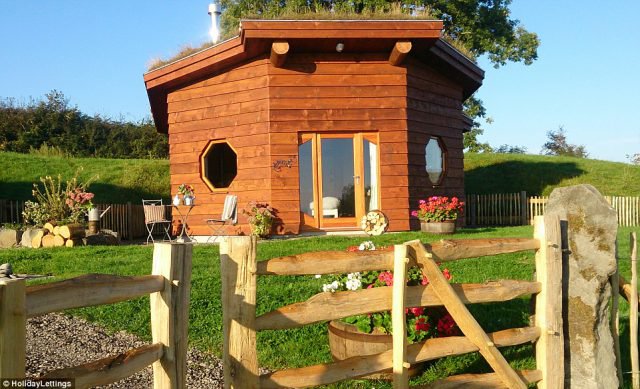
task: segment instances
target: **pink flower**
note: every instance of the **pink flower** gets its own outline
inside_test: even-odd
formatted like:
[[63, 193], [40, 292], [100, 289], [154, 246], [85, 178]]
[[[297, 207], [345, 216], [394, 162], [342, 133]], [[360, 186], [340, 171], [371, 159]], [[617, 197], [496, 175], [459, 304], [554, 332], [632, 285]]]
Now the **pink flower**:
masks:
[[439, 319], [437, 326], [438, 333], [442, 336], [449, 336], [456, 335], [458, 332], [457, 326], [455, 322], [448, 312], [443, 317]]
[[452, 277], [448, 269], [445, 268], [442, 272], [445, 277], [447, 280], [451, 280]]
[[421, 285], [428, 285], [429, 282], [427, 277], [425, 276], [423, 276], [421, 281]]
[[424, 308], [420, 307], [412, 307], [414, 308], [410, 308], [410, 310], [413, 314], [415, 316], [420, 316], [424, 314]]
[[422, 317], [416, 321], [415, 328], [418, 331], [429, 331], [430, 327], [429, 323], [427, 322], [426, 318]]

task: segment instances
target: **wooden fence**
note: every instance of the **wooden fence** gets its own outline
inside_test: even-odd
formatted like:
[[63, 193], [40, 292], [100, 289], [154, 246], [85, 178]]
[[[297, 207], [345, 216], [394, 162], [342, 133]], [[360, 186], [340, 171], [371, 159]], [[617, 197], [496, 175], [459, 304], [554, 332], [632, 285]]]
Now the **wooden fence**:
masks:
[[[533, 224], [534, 218], [544, 214], [549, 196], [527, 196], [526, 192], [519, 193], [493, 194], [476, 195], [472, 194], [466, 195], [465, 219], [468, 226], [509, 226]], [[640, 197], [603, 196], [617, 212], [619, 226], [640, 226]]]
[[[129, 240], [147, 237], [147, 232], [145, 226], [144, 212], [142, 204], [133, 204], [129, 202], [126, 204], [95, 204], [98, 209], [104, 210], [111, 207], [105, 214], [101, 221], [101, 228], [118, 232], [121, 239]], [[0, 224], [5, 223], [23, 223], [23, 218], [22, 213], [24, 209], [24, 201], [6, 200], [0, 200]], [[168, 217], [171, 218], [171, 207], [167, 207]], [[163, 233], [157, 225], [158, 230], [157, 233]]]
[[[513, 238], [468, 240], [448, 240], [426, 245], [416, 241], [394, 246], [394, 251], [332, 252], [314, 252], [256, 262], [257, 241], [255, 237], [227, 237], [222, 240], [220, 251], [221, 263], [224, 347], [223, 356], [225, 388], [267, 388], [286, 387], [297, 388], [329, 384], [392, 369], [395, 388], [406, 388], [408, 384], [407, 370], [410, 364], [479, 351], [496, 373], [450, 377], [439, 383], [466, 382], [483, 387], [494, 385], [522, 388], [533, 382], [541, 382], [544, 388], [562, 387], [564, 376], [563, 347], [563, 330], [561, 310], [561, 248], [559, 219], [549, 217], [537, 217], [532, 239]], [[350, 316], [392, 310], [393, 330], [393, 349], [375, 355], [359, 356], [329, 363], [259, 374], [256, 347], [256, 331], [287, 329]], [[257, 276], [330, 274], [394, 269], [394, 286], [332, 293], [320, 293], [305, 301], [283, 307], [256, 317]], [[536, 281], [509, 280], [479, 284], [449, 284], [435, 263], [488, 255], [536, 250]], [[464, 304], [508, 301], [524, 295], [536, 295], [535, 326], [508, 329], [486, 335]], [[428, 339], [424, 342], [406, 345], [405, 307], [445, 306], [466, 336]], [[537, 371], [514, 371], [496, 347], [524, 344], [536, 341]], [[407, 286], [404, 281], [408, 267], [420, 265], [430, 282], [429, 286]]]
[[105, 358], [78, 366], [51, 371], [40, 378], [47, 379], [60, 378], [75, 380], [75, 388], [87, 388], [111, 383], [132, 375], [153, 364], [154, 388], [172, 389], [185, 387], [189, 299], [190, 290], [192, 245], [159, 243], [154, 245], [152, 274], [144, 276], [122, 276], [91, 274], [57, 282], [25, 287], [25, 279], [0, 280], [0, 377], [25, 378], [26, 345], [25, 332], [27, 318], [67, 309], [108, 304], [150, 295], [152, 335], [152, 344], [132, 349], [122, 354]]

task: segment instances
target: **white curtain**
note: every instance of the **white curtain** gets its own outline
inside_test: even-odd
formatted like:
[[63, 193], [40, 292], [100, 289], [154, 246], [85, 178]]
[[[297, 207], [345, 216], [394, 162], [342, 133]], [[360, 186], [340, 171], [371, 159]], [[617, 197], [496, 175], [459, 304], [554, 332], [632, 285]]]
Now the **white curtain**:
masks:
[[374, 210], [379, 208], [378, 203], [378, 181], [377, 183], [378, 176], [377, 145], [369, 141], [369, 152], [370, 174], [370, 191], [369, 210]]

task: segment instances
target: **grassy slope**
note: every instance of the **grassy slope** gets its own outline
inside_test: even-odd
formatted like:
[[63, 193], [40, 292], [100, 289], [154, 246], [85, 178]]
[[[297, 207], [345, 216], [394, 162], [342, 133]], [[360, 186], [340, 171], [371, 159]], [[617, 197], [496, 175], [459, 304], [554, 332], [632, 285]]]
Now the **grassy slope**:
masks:
[[1, 152], [2, 168], [0, 172], [0, 198], [16, 200], [26, 200], [31, 198], [32, 183], [39, 182], [39, 177], [47, 175], [56, 176], [60, 174], [64, 180], [72, 178], [79, 167], [84, 168], [79, 177], [86, 179], [97, 175], [99, 178], [89, 187], [96, 195], [94, 202], [101, 203], [125, 203], [129, 201], [137, 203], [143, 198], [169, 197], [169, 169], [167, 160], [106, 159], [96, 158], [79, 158], [45, 157], [36, 155]]
[[[10, 261], [17, 273], [53, 273], [56, 278], [67, 278], [86, 273], [108, 273], [130, 275], [149, 274], [151, 270], [152, 248], [148, 246], [122, 246], [118, 247], [82, 247], [71, 250], [63, 248], [34, 250], [22, 249], [0, 250], [0, 263]], [[222, 323], [220, 297], [220, 273], [217, 246], [194, 246], [189, 339], [191, 346], [220, 355], [222, 341]], [[260, 332], [258, 338], [259, 359], [261, 366], [274, 369], [301, 366], [331, 361], [325, 323], [293, 330]], [[487, 280], [508, 279], [531, 280], [534, 268], [533, 253], [519, 253], [479, 259], [471, 259], [447, 263], [455, 282], [483, 282]], [[261, 314], [281, 306], [306, 299], [320, 291], [323, 280], [310, 277], [259, 276], [257, 313]], [[150, 339], [149, 299], [143, 298], [134, 301], [78, 310], [73, 313], [100, 323], [113, 330], [124, 330]], [[508, 303], [496, 304], [478, 304], [470, 307], [487, 331], [528, 325], [529, 298], [521, 298]], [[258, 248], [259, 260], [303, 252], [335, 249], [342, 250], [351, 245], [360, 243], [362, 239], [343, 237], [321, 237], [294, 240], [262, 242]], [[415, 383], [425, 383], [448, 375], [489, 371], [487, 365], [477, 353], [434, 361]], [[533, 234], [530, 226], [519, 227], [464, 230], [456, 235], [456, 239], [496, 237], [529, 237]], [[507, 357], [516, 368], [535, 368], [530, 344], [506, 349]], [[388, 234], [373, 239], [377, 245], [388, 245], [418, 238], [434, 242], [439, 237], [412, 233]], [[619, 232], [621, 273], [629, 277], [628, 227]], [[629, 356], [628, 306], [621, 302], [621, 318], [623, 355]], [[333, 386], [340, 388], [389, 388], [388, 384], [359, 381]], [[623, 371], [629, 371], [628, 358], [624, 358]]]
[[[564, 157], [556, 157], [533, 155], [495, 154], [465, 154], [465, 184], [467, 193], [505, 193], [525, 190], [531, 195], [548, 195], [554, 187], [588, 183], [593, 185], [604, 194], [615, 195], [640, 196], [640, 167], [622, 163]], [[99, 179], [91, 188], [97, 196], [96, 202], [138, 202], [142, 198], [159, 197], [169, 198], [169, 168], [167, 160], [136, 160], [45, 157], [34, 155], [0, 152], [3, 167], [0, 171], [0, 198], [25, 200], [31, 198], [31, 183], [37, 181], [40, 176], [62, 174], [64, 178], [71, 178], [78, 167], [84, 167], [83, 177], [99, 175]]]
[[533, 155], [501, 154], [480, 154], [466, 153], [465, 158], [465, 192], [474, 194], [519, 192], [525, 189], [529, 195], [547, 195], [556, 187], [588, 183], [594, 185], [601, 193], [609, 195], [640, 196], [640, 167], [629, 164], [587, 159]]

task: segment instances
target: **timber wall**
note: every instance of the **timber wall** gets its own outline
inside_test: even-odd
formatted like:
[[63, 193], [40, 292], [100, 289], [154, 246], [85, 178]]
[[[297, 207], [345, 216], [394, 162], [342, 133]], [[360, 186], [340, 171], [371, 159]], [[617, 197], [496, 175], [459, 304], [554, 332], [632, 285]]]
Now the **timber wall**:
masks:
[[[410, 56], [404, 66], [393, 66], [388, 63], [388, 54], [362, 54], [294, 53], [289, 55], [283, 68], [275, 68], [264, 55], [213, 76], [171, 92], [168, 97], [171, 193], [176, 193], [179, 184], [194, 184], [197, 200], [189, 220], [190, 233], [203, 236], [210, 233], [203, 219], [220, 216], [226, 193], [238, 194], [238, 209], [242, 210], [250, 200], [268, 202], [276, 209], [281, 220], [277, 233], [295, 234], [299, 232], [300, 220], [298, 165], [298, 135], [307, 132], [339, 133], [344, 132], [377, 132], [379, 137], [381, 188], [381, 208], [391, 221], [389, 230], [400, 231], [411, 229], [410, 210], [416, 207], [417, 199], [436, 194], [456, 195], [463, 197], [462, 131], [466, 125], [461, 113], [463, 88]], [[229, 188], [211, 191], [200, 178], [200, 155], [210, 141], [226, 139], [238, 154], [238, 174]], [[446, 177], [438, 188], [433, 189], [424, 170], [424, 147], [431, 134], [441, 137], [448, 152]], [[240, 214], [238, 227], [228, 229], [225, 233], [250, 232], [245, 218]], [[280, 160], [292, 160], [291, 167], [273, 168], [273, 164]]]
[[[204, 222], [205, 218], [220, 218], [225, 197], [229, 193], [238, 195], [238, 210], [242, 209], [251, 200], [270, 202], [268, 114], [268, 79], [267, 75], [268, 59], [260, 57], [248, 61], [225, 71], [169, 93], [168, 97], [171, 193], [175, 194], [179, 185], [183, 183], [194, 185], [197, 206], [193, 209], [188, 221], [191, 233], [197, 235], [207, 235], [211, 233]], [[200, 155], [211, 140], [226, 140], [237, 153], [238, 163], [238, 172], [230, 187], [213, 191], [200, 178]], [[229, 227], [226, 233], [231, 234], [237, 232], [237, 227]], [[249, 231], [245, 226], [245, 233]]]
[[[407, 74], [407, 94], [408, 162], [409, 170], [406, 182], [399, 183], [408, 185], [409, 207], [406, 211], [408, 215], [410, 209], [417, 209], [419, 199], [437, 195], [464, 198], [464, 178], [463, 131], [469, 128], [468, 120], [462, 114], [463, 89], [449, 78], [414, 58], [410, 57], [406, 60]], [[425, 146], [431, 136], [439, 137], [444, 144], [447, 153], [444, 179], [437, 187], [433, 186], [426, 173], [425, 166]], [[410, 224], [414, 229], [419, 227], [418, 219], [413, 219]]]
[[[271, 154], [273, 159], [284, 159], [294, 157], [297, 166], [298, 134], [306, 132], [338, 133], [343, 132], [378, 132], [380, 137], [381, 171], [381, 193], [394, 193], [390, 196], [383, 195], [381, 207], [391, 220], [390, 226], [391, 230], [405, 230], [409, 227], [407, 222], [408, 216], [406, 205], [399, 204], [396, 197], [406, 204], [406, 187], [398, 191], [391, 179], [406, 174], [406, 165], [394, 164], [394, 152], [406, 153], [406, 68], [389, 66], [387, 54], [316, 54], [293, 54], [288, 56], [284, 68], [269, 67]], [[300, 218], [298, 168], [272, 172], [272, 205], [279, 209], [288, 231], [294, 232]], [[385, 168], [389, 164], [393, 168]]]

